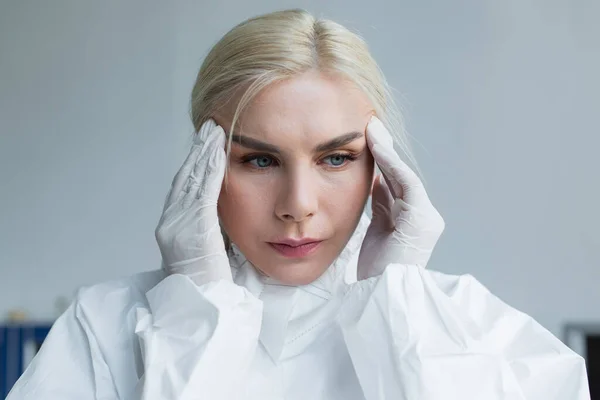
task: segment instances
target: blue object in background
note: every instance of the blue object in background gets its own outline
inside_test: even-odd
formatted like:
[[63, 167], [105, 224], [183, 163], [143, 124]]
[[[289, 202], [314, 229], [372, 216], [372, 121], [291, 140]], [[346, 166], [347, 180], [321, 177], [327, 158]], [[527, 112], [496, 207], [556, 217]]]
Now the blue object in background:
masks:
[[26, 365], [39, 349], [46, 337], [51, 327], [52, 323], [25, 323], [21, 324], [16, 324], [0, 325], [0, 399], [5, 399], [13, 385], [24, 371]]

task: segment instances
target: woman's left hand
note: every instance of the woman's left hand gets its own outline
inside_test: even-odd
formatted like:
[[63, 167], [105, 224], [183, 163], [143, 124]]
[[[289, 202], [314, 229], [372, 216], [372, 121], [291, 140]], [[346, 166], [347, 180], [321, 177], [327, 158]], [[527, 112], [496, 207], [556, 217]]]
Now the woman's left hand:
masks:
[[384, 272], [387, 265], [394, 263], [419, 266], [425, 268], [433, 250], [445, 226], [444, 220], [431, 203], [420, 179], [401, 159], [394, 149], [392, 137], [381, 121], [373, 116], [367, 128], [367, 143], [376, 162], [383, 174], [383, 178], [378, 176], [374, 184], [372, 198], [372, 219], [361, 248], [358, 264], [358, 279], [360, 280], [379, 275]]

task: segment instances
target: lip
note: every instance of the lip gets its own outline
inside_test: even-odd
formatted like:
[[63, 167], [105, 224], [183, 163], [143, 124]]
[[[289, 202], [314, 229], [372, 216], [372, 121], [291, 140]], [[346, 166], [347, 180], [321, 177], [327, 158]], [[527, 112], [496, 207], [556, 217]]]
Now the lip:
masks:
[[288, 238], [285, 238], [278, 240], [269, 243], [276, 244], [281, 244], [293, 247], [296, 247], [316, 242], [320, 242], [323, 240], [312, 238], [306, 238], [298, 239]]
[[305, 257], [311, 254], [316, 251], [319, 246], [322, 242], [322, 240], [314, 239], [303, 239], [299, 240], [289, 239], [281, 240], [277, 242], [269, 242], [268, 244], [273, 248], [279, 253], [285, 257], [292, 258], [300, 258]]

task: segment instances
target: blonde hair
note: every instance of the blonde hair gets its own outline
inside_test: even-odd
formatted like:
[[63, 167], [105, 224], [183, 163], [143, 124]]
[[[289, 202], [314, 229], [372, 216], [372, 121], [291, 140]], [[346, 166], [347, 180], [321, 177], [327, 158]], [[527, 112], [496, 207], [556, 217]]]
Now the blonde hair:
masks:
[[372, 57], [364, 40], [357, 34], [330, 20], [316, 18], [305, 10], [293, 9], [270, 13], [249, 19], [234, 27], [214, 45], [206, 57], [199, 71], [191, 96], [191, 117], [196, 133], [203, 123], [234, 98], [241, 94], [232, 120], [227, 149], [228, 156], [233, 134], [233, 130], [242, 111], [260, 91], [272, 84], [311, 70], [339, 76], [351, 82], [367, 96], [377, 116], [386, 126], [394, 138], [397, 146], [412, 165], [416, 166], [406, 135], [401, 113], [394, 100], [391, 89], [378, 65]]

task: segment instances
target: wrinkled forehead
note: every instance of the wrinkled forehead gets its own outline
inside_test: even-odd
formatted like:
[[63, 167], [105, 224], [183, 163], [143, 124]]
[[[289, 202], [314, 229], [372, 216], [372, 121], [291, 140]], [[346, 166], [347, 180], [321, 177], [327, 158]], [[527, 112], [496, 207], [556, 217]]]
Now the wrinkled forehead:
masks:
[[[370, 118], [374, 113], [373, 108], [366, 95], [349, 82], [339, 79], [329, 78], [319, 74], [307, 74], [273, 84], [261, 91], [242, 111], [235, 127], [234, 138], [239, 134], [282, 146], [283, 145], [299, 145], [303, 142], [312, 144], [334, 138], [344, 133], [356, 131], [364, 132]], [[233, 101], [215, 118], [229, 135], [237, 102]]]

